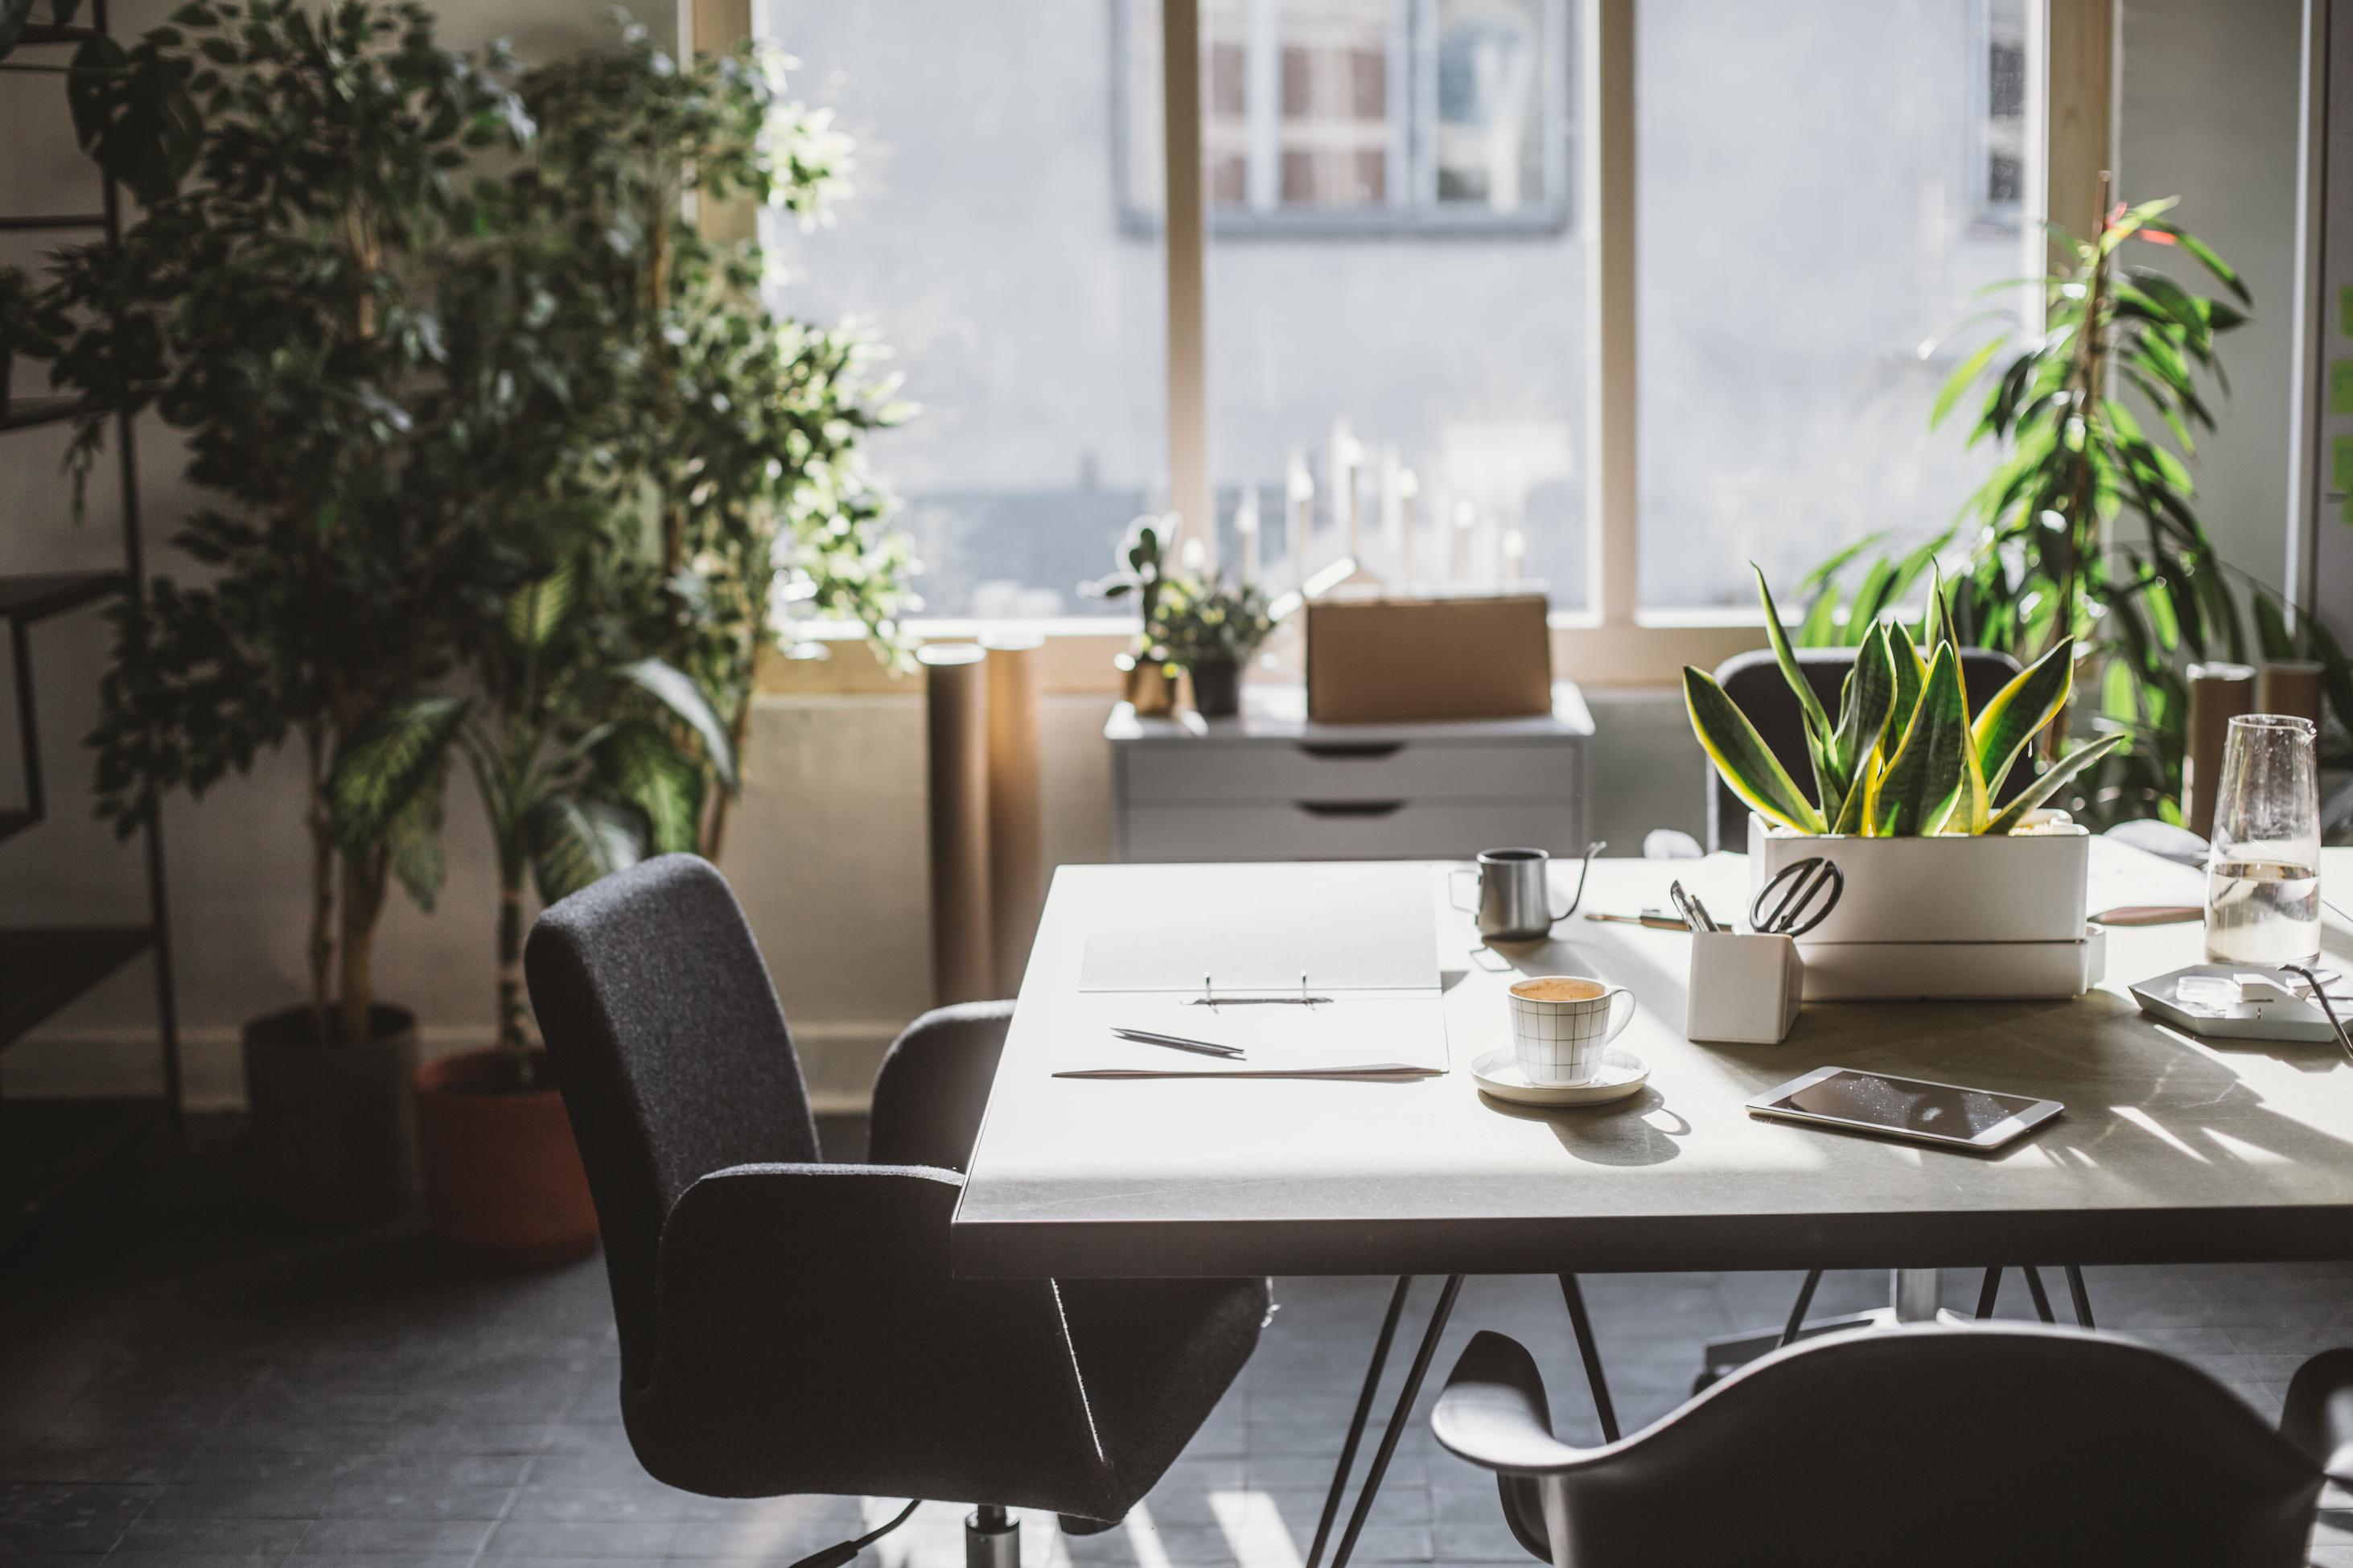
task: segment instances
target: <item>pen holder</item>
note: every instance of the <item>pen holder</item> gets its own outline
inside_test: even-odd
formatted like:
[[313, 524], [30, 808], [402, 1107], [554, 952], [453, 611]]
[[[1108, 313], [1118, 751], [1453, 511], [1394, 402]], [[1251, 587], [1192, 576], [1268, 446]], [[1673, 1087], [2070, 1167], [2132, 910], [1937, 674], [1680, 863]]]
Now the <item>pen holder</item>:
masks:
[[1717, 931], [1692, 935], [1687, 989], [1686, 1037], [1699, 1042], [1777, 1044], [1785, 1039], [1794, 1025], [1803, 995], [1803, 968], [1795, 939], [1788, 936]]

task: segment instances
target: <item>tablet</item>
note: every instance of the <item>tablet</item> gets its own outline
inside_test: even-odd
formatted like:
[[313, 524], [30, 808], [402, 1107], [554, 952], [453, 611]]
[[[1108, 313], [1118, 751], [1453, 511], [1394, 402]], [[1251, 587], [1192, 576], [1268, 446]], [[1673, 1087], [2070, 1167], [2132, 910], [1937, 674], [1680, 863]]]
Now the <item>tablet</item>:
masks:
[[1839, 1128], [1978, 1152], [1995, 1150], [2062, 1113], [2060, 1102], [1827, 1065], [1788, 1082], [1746, 1103], [1753, 1115]]

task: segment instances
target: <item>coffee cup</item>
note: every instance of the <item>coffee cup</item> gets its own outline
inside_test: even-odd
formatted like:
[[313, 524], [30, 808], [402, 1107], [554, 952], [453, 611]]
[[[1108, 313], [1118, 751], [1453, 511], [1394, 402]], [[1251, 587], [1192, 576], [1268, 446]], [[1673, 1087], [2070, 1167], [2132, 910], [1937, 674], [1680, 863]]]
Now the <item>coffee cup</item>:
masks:
[[1523, 1075], [1531, 1085], [1569, 1086], [1588, 1083], [1599, 1075], [1606, 1048], [1632, 1019], [1635, 1000], [1631, 991], [1589, 977], [1536, 976], [1520, 979], [1510, 986], [1508, 998], [1516, 1060]]

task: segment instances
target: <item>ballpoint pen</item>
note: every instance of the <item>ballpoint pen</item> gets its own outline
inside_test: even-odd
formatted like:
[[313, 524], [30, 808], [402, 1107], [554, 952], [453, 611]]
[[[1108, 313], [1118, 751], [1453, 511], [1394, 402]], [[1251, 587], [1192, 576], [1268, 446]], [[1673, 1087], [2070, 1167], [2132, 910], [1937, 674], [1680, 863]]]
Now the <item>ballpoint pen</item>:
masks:
[[1631, 915], [1596, 911], [1587, 912], [1586, 918], [1594, 921], [1639, 925], [1649, 928], [1671, 930], [1685, 930], [1690, 928], [1681, 917], [1655, 909], [1647, 909], [1637, 915]]
[[1679, 881], [1671, 882], [1669, 894], [1688, 929], [1694, 933], [1709, 931], [1712, 927], [1699, 909], [1696, 899], [1686, 892]]
[[1241, 1059], [1245, 1054], [1238, 1047], [1144, 1030], [1114, 1026], [1113, 1033], [1123, 1039], [1229, 1059]]

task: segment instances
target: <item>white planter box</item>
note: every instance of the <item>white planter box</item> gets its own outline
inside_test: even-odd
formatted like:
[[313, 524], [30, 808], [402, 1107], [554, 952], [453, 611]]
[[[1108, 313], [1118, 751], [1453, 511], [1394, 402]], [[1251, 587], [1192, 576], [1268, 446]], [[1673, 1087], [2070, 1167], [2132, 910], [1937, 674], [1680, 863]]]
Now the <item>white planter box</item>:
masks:
[[1774, 874], [1800, 858], [1823, 855], [1837, 863], [1844, 875], [1844, 893], [1833, 911], [1799, 944], [1930, 942], [2082, 942], [2086, 927], [2090, 834], [2078, 824], [2065, 824], [2025, 835], [1876, 838], [1776, 834], [1763, 818], [1751, 813], [1748, 847], [1753, 895]]

